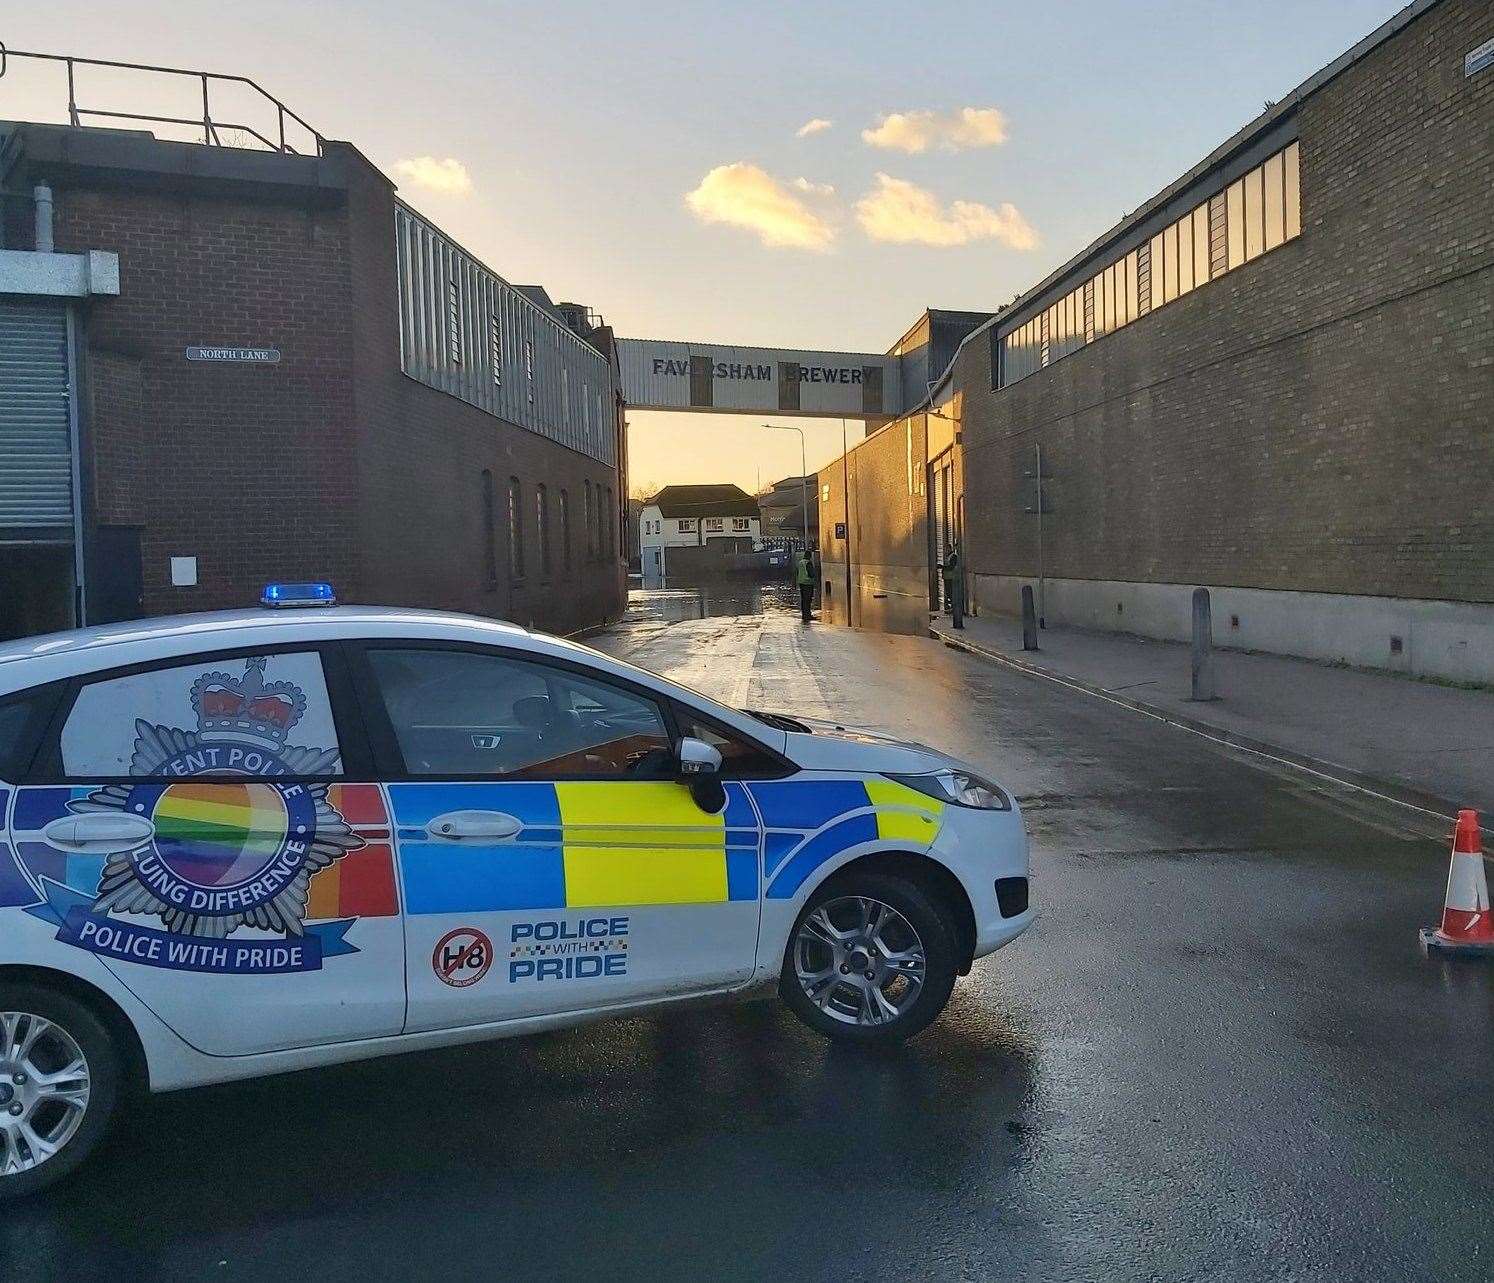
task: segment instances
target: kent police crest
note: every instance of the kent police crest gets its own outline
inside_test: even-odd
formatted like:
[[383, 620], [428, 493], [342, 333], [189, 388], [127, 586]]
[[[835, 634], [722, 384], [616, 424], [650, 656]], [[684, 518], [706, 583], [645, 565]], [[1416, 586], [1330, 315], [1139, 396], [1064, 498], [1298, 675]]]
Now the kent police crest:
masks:
[[[264, 682], [266, 659], [250, 658], [241, 678], [222, 672], [205, 673], [193, 685], [190, 698], [198, 722], [195, 732], [137, 720], [130, 775], [150, 777], [150, 783], [105, 785], [69, 807], [79, 813], [117, 812], [150, 820], [150, 837], [107, 856], [93, 903], [54, 904], [63, 921], [58, 938], [96, 952], [175, 969], [261, 973], [319, 969], [322, 957], [355, 951], [341, 937], [352, 921], [304, 925], [311, 877], [364, 844], [328, 801], [326, 785], [292, 781], [336, 772], [339, 750], [291, 746], [286, 739], [307, 708], [304, 693], [291, 682]], [[244, 927], [277, 934], [283, 942], [228, 938]], [[112, 914], [156, 916], [165, 932], [123, 921]]]

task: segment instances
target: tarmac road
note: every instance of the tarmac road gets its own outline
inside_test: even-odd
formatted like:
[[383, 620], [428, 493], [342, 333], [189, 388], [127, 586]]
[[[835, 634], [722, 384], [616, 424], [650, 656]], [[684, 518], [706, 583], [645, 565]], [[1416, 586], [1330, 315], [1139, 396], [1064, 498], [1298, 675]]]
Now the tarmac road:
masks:
[[607, 643], [659, 671], [749, 705], [844, 719], [932, 743], [986, 768], [1019, 795], [1033, 836], [1037, 926], [963, 980], [942, 1020], [900, 1053], [872, 1057], [829, 1048], [774, 1003], [689, 1012], [155, 1098], [124, 1123], [98, 1159], [63, 1188], [0, 1216], [0, 1279], [673, 1279], [1485, 1279], [1494, 1274], [1494, 967], [1424, 960], [1414, 934], [1440, 911], [1447, 845], [1411, 813], [1323, 787], [1101, 701], [919, 639], [845, 632], [771, 615], [647, 628]]

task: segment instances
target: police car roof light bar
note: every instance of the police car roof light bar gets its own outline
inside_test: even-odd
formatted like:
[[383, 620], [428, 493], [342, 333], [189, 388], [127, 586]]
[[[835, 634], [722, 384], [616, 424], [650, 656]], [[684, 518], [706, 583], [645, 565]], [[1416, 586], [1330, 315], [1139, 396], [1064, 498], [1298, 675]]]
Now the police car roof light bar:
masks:
[[261, 605], [267, 608], [282, 608], [324, 606], [332, 606], [337, 604], [332, 584], [324, 582], [309, 583], [271, 583], [265, 585], [261, 598]]

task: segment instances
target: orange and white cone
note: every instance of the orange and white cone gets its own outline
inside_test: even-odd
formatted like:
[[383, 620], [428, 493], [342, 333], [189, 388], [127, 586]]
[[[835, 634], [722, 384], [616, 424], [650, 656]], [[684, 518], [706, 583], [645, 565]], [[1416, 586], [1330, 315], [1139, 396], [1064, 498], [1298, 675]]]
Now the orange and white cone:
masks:
[[1450, 868], [1442, 920], [1440, 928], [1421, 928], [1420, 939], [1424, 949], [1450, 953], [1494, 956], [1494, 922], [1484, 864], [1478, 816], [1473, 809], [1460, 810], [1454, 833]]

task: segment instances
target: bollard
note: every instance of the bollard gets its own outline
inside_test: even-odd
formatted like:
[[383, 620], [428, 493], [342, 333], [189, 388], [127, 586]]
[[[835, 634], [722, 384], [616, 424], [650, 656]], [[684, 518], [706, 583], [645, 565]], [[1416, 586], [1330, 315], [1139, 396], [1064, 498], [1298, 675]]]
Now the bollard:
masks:
[[952, 628], [959, 630], [964, 630], [964, 588], [963, 577], [952, 581], [951, 592]]
[[1039, 650], [1036, 611], [1032, 585], [1023, 585], [1021, 591], [1023, 651], [1035, 651]]
[[1205, 702], [1217, 699], [1212, 651], [1211, 603], [1208, 588], [1196, 588], [1192, 596], [1191, 700]]

